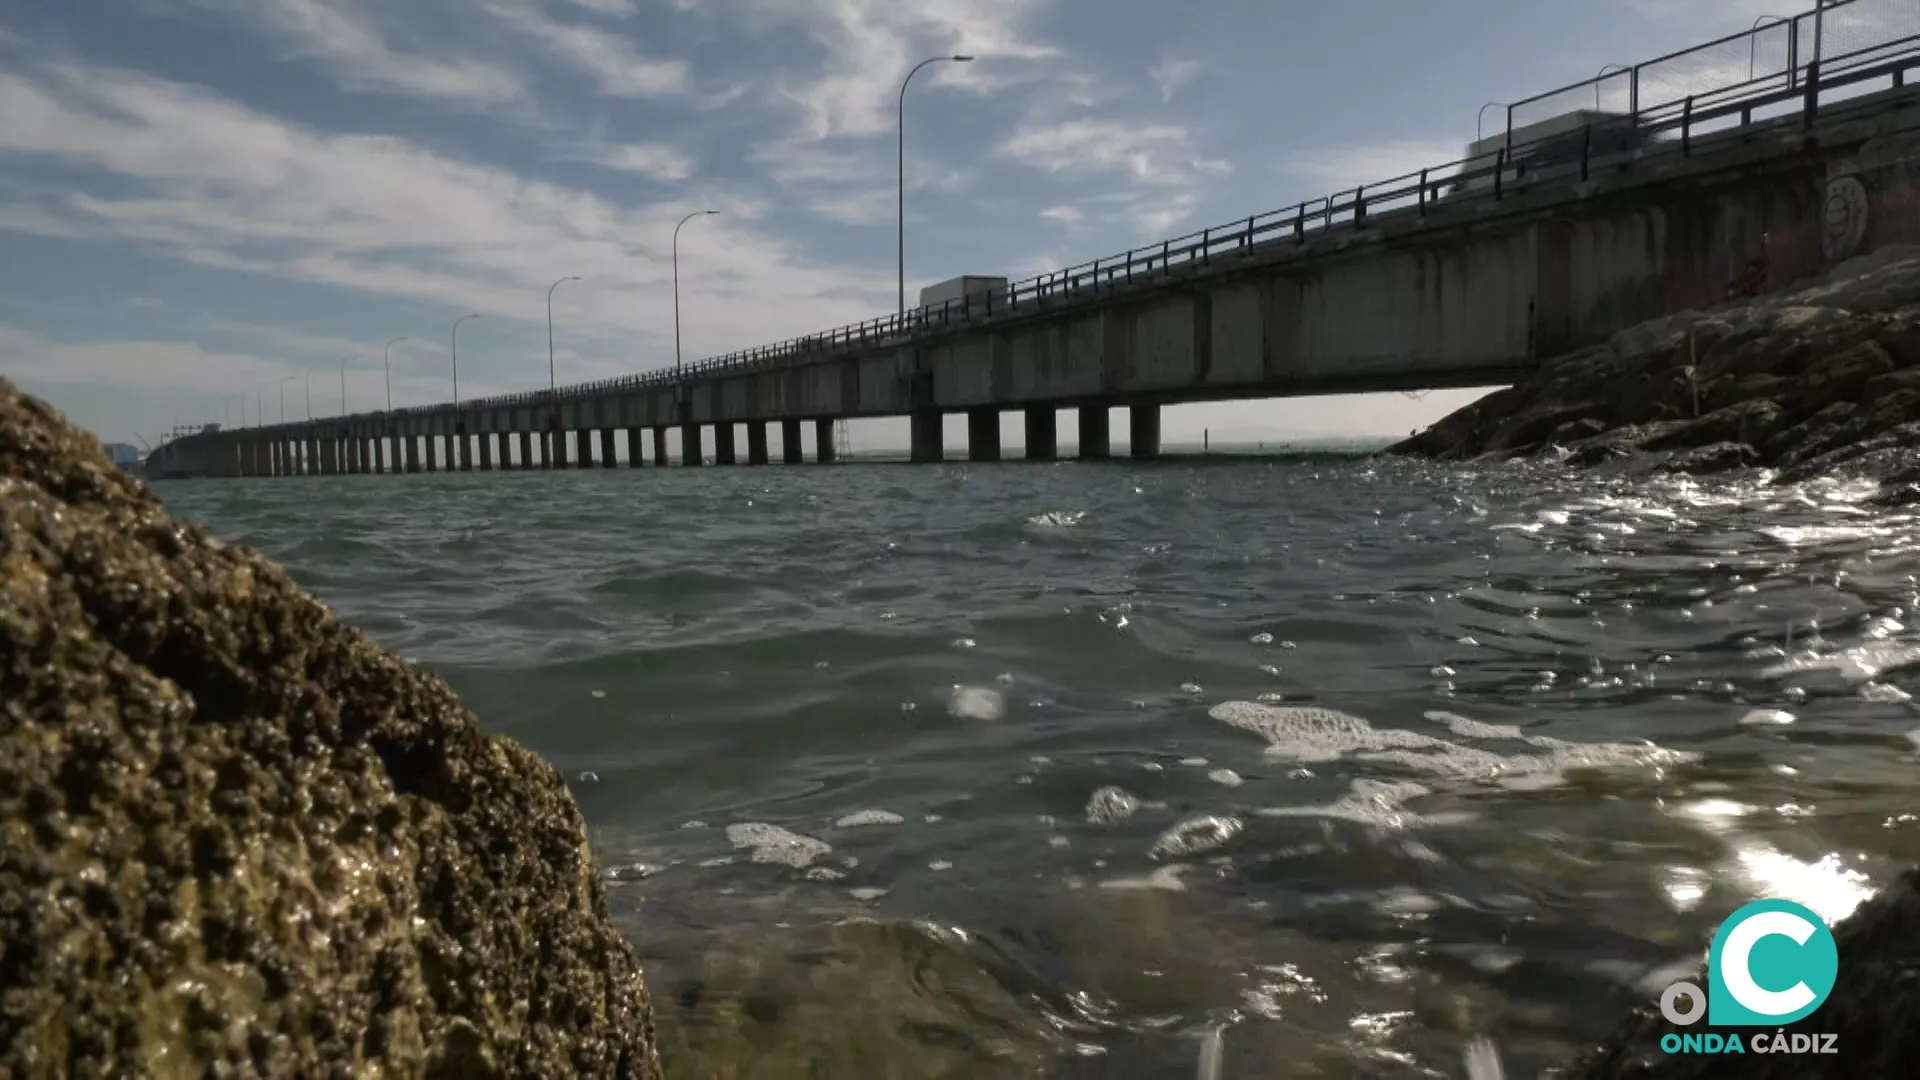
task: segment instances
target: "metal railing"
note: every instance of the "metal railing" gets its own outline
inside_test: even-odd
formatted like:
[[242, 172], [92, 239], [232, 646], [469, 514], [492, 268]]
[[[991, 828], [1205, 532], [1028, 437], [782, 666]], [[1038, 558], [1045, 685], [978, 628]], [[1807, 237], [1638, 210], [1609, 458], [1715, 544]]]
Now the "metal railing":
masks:
[[[1498, 201], [1543, 180], [1586, 179], [1597, 170], [1618, 169], [1654, 156], [1691, 154], [1695, 134], [1749, 126], [1757, 110], [1792, 103], [1810, 126], [1819, 105], [1819, 93], [1889, 76], [1900, 86], [1905, 69], [1920, 63], [1920, 0], [1842, 0], [1822, 8], [1629, 67], [1610, 65], [1606, 74], [1507, 105], [1506, 137], [1498, 150], [1300, 203], [1026, 279], [954, 303], [869, 320], [685, 365], [552, 389], [523, 392], [461, 402], [458, 411], [540, 404], [794, 366], [859, 347], [905, 342], [987, 322], [1020, 318], [1102, 299], [1117, 291], [1327, 234], [1339, 227], [1358, 230], [1388, 215], [1418, 215], [1479, 201]], [[1516, 125], [1588, 108], [1590, 102], [1603, 122], [1518, 144], [1511, 140]], [[451, 406], [442, 403], [364, 415], [391, 417], [444, 412]]]

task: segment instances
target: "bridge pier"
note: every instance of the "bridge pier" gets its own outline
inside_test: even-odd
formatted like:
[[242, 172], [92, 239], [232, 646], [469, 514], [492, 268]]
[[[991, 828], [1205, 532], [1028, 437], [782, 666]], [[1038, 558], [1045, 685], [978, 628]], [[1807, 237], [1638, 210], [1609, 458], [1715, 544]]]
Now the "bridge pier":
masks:
[[558, 469], [568, 467], [569, 463], [569, 449], [567, 443], [567, 432], [557, 426], [550, 432], [549, 446], [551, 455], [549, 467]]
[[784, 419], [780, 421], [783, 453], [783, 462], [787, 464], [799, 464], [803, 461], [804, 455], [802, 444], [801, 423], [798, 419]]
[[656, 426], [651, 431], [653, 462], [656, 467], [667, 467], [670, 463], [668, 440], [668, 429], [664, 426]]
[[968, 455], [971, 461], [997, 461], [1001, 459], [1000, 419], [998, 407], [986, 406], [969, 409], [967, 413]]
[[768, 441], [768, 422], [757, 420], [747, 422], [748, 465], [765, 465], [769, 464]]
[[910, 461], [916, 463], [938, 463], [944, 460], [943, 438], [944, 434], [942, 413], [937, 409], [918, 409], [910, 412]]
[[697, 423], [684, 423], [681, 429], [682, 448], [681, 453], [681, 466], [699, 466], [704, 464], [704, 455], [702, 426]]
[[573, 431], [575, 467], [585, 469], [593, 466], [593, 454], [592, 433], [590, 429], [583, 428]]
[[1131, 458], [1140, 459], [1155, 458], [1159, 456], [1161, 443], [1161, 423], [1160, 406], [1156, 403], [1142, 403], [1129, 406], [1129, 450]]
[[374, 468], [376, 473], [384, 474], [390, 471], [388, 453], [388, 441], [385, 437], [375, 436], [372, 440], [372, 451]]
[[644, 433], [641, 427], [630, 427], [627, 431], [627, 438], [629, 454], [629, 467], [640, 468], [644, 463]]
[[1050, 405], [1028, 406], [1023, 411], [1024, 458], [1032, 460], [1055, 460], [1057, 456], [1057, 409]]
[[604, 428], [599, 431], [600, 443], [600, 463], [602, 467], [611, 468], [617, 466], [617, 457], [615, 449], [615, 431], [611, 428]]
[[478, 467], [480, 471], [492, 471], [494, 466], [494, 443], [495, 437], [493, 433], [483, 432], [477, 435], [478, 447]]
[[815, 422], [816, 462], [822, 464], [833, 463], [838, 455], [834, 441], [835, 420], [831, 418], [819, 418]]
[[343, 473], [350, 475], [359, 475], [362, 471], [360, 456], [361, 446], [360, 440], [354, 436], [348, 436], [342, 440], [343, 452]]
[[1079, 407], [1079, 443], [1078, 456], [1082, 459], [1107, 459], [1111, 456], [1110, 439], [1110, 411], [1106, 404]]
[[723, 422], [714, 424], [715, 444], [715, 463], [721, 465], [736, 465], [737, 461], [735, 439], [736, 435], [735, 426], [732, 422]]

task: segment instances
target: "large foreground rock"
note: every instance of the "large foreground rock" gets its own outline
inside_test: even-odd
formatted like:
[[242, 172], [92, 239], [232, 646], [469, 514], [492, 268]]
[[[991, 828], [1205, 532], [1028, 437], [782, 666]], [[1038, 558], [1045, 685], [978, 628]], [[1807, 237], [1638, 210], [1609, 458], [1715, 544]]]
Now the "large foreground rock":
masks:
[[553, 769], [513, 742], [484, 734], [448, 688], [334, 619], [271, 563], [175, 521], [86, 436], [0, 379], [0, 936], [0, 1077], [228, 1077], [651, 1078], [658, 1074], [649, 1001], [631, 948], [610, 923], [578, 810]]
[[1783, 480], [1819, 473], [1852, 474], [1896, 482], [1889, 498], [1912, 498], [1906, 485], [1920, 473], [1920, 319], [1920, 248], [1892, 247], [1836, 267], [1824, 280], [1765, 297], [1658, 319], [1617, 334], [1608, 343], [1547, 361], [1529, 379], [1458, 410], [1392, 448], [1392, 452], [1449, 460], [1550, 454], [1583, 465], [1644, 471], [1710, 472], [1755, 465], [1775, 468]]

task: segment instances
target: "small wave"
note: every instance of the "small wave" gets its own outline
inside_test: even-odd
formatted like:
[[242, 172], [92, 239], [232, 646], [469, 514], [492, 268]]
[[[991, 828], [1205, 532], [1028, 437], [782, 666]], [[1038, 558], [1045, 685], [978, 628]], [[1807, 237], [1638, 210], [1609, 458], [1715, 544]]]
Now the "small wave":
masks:
[[1086, 511], [1050, 511], [1034, 515], [1026, 519], [1026, 525], [1039, 529], [1066, 529], [1079, 525], [1086, 516]]
[[816, 838], [795, 833], [781, 827], [765, 823], [751, 822], [729, 825], [726, 830], [727, 837], [735, 847], [750, 850], [751, 862], [783, 865], [798, 869], [807, 868], [816, 860], [832, 851], [831, 845]]
[[1525, 734], [1515, 728], [1484, 724], [1452, 713], [1430, 713], [1429, 718], [1446, 725], [1454, 735], [1471, 740], [1517, 742], [1545, 753], [1502, 754], [1403, 729], [1376, 729], [1363, 718], [1329, 708], [1261, 705], [1249, 702], [1223, 702], [1208, 712], [1213, 719], [1263, 736], [1269, 743], [1266, 753], [1270, 759], [1304, 763], [1334, 761], [1350, 755], [1357, 760], [1394, 765], [1449, 780], [1498, 783], [1507, 786], [1541, 786], [1557, 782], [1569, 769], [1621, 767], [1659, 768], [1698, 760], [1698, 754], [1661, 748], [1653, 744], [1578, 743]]

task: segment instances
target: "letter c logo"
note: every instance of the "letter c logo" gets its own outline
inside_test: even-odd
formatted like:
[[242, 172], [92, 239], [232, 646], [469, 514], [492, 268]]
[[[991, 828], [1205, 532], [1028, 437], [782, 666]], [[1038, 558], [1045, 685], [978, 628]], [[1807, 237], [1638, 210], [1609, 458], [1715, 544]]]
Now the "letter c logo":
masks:
[[1713, 1025], [1776, 1025], [1794, 1022], [1813, 1012], [1831, 993], [1838, 967], [1837, 947], [1827, 926], [1808, 908], [1786, 900], [1764, 900], [1743, 906], [1727, 919], [1716, 934], [1709, 957], [1709, 1023]]

